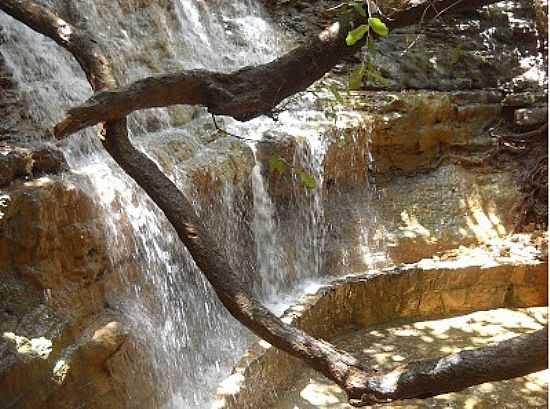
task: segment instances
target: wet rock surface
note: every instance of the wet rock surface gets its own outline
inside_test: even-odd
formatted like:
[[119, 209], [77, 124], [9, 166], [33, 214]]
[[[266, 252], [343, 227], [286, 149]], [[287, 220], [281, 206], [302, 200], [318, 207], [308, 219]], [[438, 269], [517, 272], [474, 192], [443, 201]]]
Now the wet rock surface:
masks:
[[2, 391], [2, 403], [8, 407], [29, 408], [72, 408], [86, 402], [84, 407], [109, 408], [124, 400], [122, 391], [124, 383], [114, 383], [105, 367], [106, 363], [125, 341], [125, 330], [117, 322], [120, 318], [106, 307], [106, 292], [113, 291], [116, 285], [107, 256], [103, 222], [92, 199], [78, 187], [78, 183], [87, 183], [75, 177], [72, 181], [56, 176], [47, 176], [26, 182], [16, 181], [2, 191], [0, 213], [0, 335], [0, 387]]
[[25, 148], [6, 144], [7, 145], [0, 145], [0, 188], [4, 187], [17, 179], [29, 179], [46, 174], [58, 174], [63, 171], [69, 169], [62, 152], [56, 148], [48, 147], [39, 147]]
[[395, 177], [390, 183], [377, 185], [377, 190], [373, 192], [329, 196], [325, 216], [330, 228], [326, 251], [325, 270], [354, 272], [370, 268], [381, 260], [394, 263], [413, 262], [442, 251], [470, 245], [480, 245], [505, 236], [513, 231], [514, 214], [512, 209], [518, 199], [519, 193], [513, 183], [513, 176], [509, 173], [478, 173], [447, 164], [431, 173], [414, 176], [414, 184], [409, 176]]

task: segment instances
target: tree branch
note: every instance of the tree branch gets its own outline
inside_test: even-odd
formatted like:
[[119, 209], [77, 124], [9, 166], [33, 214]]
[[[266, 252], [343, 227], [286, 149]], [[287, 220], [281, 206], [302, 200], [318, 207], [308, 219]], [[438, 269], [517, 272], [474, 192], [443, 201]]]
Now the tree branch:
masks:
[[360, 373], [352, 380], [348, 393], [352, 393], [353, 404], [360, 406], [368, 404], [390, 402], [396, 400], [419, 398], [425, 398], [447, 393], [459, 391], [475, 385], [518, 377], [548, 368], [548, 326], [535, 332], [523, 335], [486, 347], [470, 350], [465, 350], [446, 356], [409, 363], [388, 373], [370, 377]]
[[[144, 78], [124, 87], [100, 92], [81, 105], [69, 110], [66, 118], [55, 127], [54, 133], [59, 138], [69, 135], [79, 130], [104, 121], [123, 117], [134, 111], [150, 108], [181, 104], [206, 106], [213, 115], [226, 115], [244, 121], [269, 113], [284, 99], [306, 89], [345, 58], [353, 55], [362, 47], [364, 40], [352, 47], [346, 46], [345, 39], [347, 34], [352, 28], [364, 23], [366, 18], [351, 14], [342, 18], [318, 35], [311, 38], [303, 45], [298, 47], [269, 63], [256, 66], [249, 66], [228, 74], [199, 70], [192, 70]], [[437, 10], [454, 11], [477, 8], [497, 0], [429, 0], [390, 14], [388, 25], [391, 30], [417, 23], [419, 18], [427, 18], [438, 17], [442, 12]]]
[[[316, 339], [304, 332], [284, 322], [274, 315], [249, 293], [246, 283], [230, 267], [216, 243], [212, 240], [197, 216], [191, 203], [148, 157], [133, 146], [128, 138], [126, 118], [118, 119], [109, 117], [110, 121], [104, 124], [102, 142], [105, 148], [126, 173], [138, 183], [164, 213], [189, 251], [198, 267], [205, 275], [223, 304], [235, 318], [261, 338], [300, 359], [342, 387], [347, 393], [353, 406], [362, 406], [375, 402], [427, 396], [464, 388], [479, 383], [525, 374], [546, 365], [547, 355], [543, 332], [523, 337], [477, 351], [465, 351], [446, 358], [412, 364], [385, 375], [378, 375], [362, 367], [356, 358], [323, 340]], [[100, 92], [117, 86], [110, 63], [92, 36], [56, 16], [50, 9], [28, 0], [2, 0], [0, 8], [35, 30], [49, 37], [73, 54], [85, 72], [95, 92]], [[197, 83], [193, 83], [196, 74], [189, 76], [190, 88], [206, 96], [211, 91], [199, 90]], [[485, 359], [495, 360], [495, 365], [487, 367]], [[249, 76], [254, 76], [255, 68], [247, 68]], [[291, 77], [297, 73], [284, 72]], [[501, 354], [507, 354], [508, 358], [504, 360]]]

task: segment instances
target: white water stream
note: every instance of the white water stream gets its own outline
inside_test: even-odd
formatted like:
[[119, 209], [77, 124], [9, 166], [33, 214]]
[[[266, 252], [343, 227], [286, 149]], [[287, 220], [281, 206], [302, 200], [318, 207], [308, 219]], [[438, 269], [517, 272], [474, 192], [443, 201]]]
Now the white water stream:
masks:
[[[120, 311], [145, 356], [130, 363], [136, 379], [142, 377], [156, 385], [159, 407], [179, 409], [207, 407], [218, 384], [247, 346], [248, 332], [225, 311], [160, 211], [102, 150], [95, 138], [95, 130], [88, 130], [72, 137], [63, 146], [73, 174], [85, 175], [90, 179], [89, 192], [103, 208], [112, 264], [118, 267], [125, 294], [113, 296], [112, 307]], [[138, 7], [141, 2], [101, 0], [49, 1], [45, 4], [57, 7], [62, 16], [97, 33], [112, 58], [119, 81], [124, 84], [147, 75], [183, 68], [207, 68], [211, 70], [230, 71], [241, 66], [266, 62], [274, 58], [286, 48], [282, 34], [264, 18], [259, 2], [242, 0], [236, 1], [171, 0]], [[284, 252], [283, 237], [276, 208], [267, 192], [261, 163], [256, 163], [252, 173], [253, 207], [251, 237], [242, 232], [242, 193], [234, 185], [226, 184], [217, 202], [203, 203], [195, 196], [183, 169], [176, 168], [168, 174], [193, 199], [215, 238], [221, 240], [232, 265], [244, 274], [242, 240], [254, 239], [256, 275], [251, 278], [255, 290], [279, 313], [289, 301], [285, 296], [319, 277], [326, 231], [323, 221], [322, 184], [322, 163], [326, 148], [323, 138], [314, 130], [305, 134], [295, 153], [294, 163], [316, 178], [317, 188], [294, 196], [296, 215], [294, 238], [295, 271], [291, 273], [290, 263]], [[14, 76], [19, 97], [27, 108], [32, 132], [20, 134], [20, 140], [36, 143], [44, 130], [60, 120], [65, 109], [86, 99], [91, 93], [85, 78], [71, 56], [48, 40], [1, 13], [0, 22], [5, 40], [0, 50]], [[198, 146], [201, 142], [194, 131], [208, 122], [200, 109], [178, 108], [173, 110], [157, 109], [130, 115], [130, 131], [135, 143], [157, 160], [147, 146], [151, 139], [182, 135]], [[269, 120], [259, 119], [243, 125], [227, 120], [230, 131], [255, 139], [261, 139], [263, 132], [278, 125]], [[300, 129], [301, 120], [287, 113], [288, 135]], [[180, 130], [178, 115], [197, 118]]]

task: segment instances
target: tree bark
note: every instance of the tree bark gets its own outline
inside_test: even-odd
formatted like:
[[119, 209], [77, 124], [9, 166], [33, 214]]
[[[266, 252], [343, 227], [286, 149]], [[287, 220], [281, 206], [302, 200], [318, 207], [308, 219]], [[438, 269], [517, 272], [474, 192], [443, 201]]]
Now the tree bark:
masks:
[[[102, 127], [104, 147], [114, 159], [147, 193], [166, 216], [189, 251], [198, 267], [205, 275], [223, 304], [235, 318], [257, 335], [275, 346], [302, 360], [342, 387], [348, 394], [351, 405], [362, 406], [373, 403], [415, 397], [423, 397], [460, 389], [483, 382], [521, 375], [546, 367], [547, 350], [540, 345], [546, 345], [546, 330], [478, 351], [467, 351], [445, 358], [414, 363], [385, 375], [378, 375], [361, 366], [357, 359], [323, 340], [316, 339], [304, 332], [284, 322], [274, 315], [247, 291], [247, 287], [238, 274], [232, 271], [217, 245], [211, 238], [196, 215], [193, 206], [178, 189], [149, 158], [134, 147], [128, 137], [126, 119], [123, 115], [120, 119], [110, 118]], [[92, 36], [58, 17], [52, 10], [28, 0], [2, 0], [0, 8], [36, 31], [46, 35], [73, 54], [85, 72], [95, 93], [111, 89], [117, 86], [110, 63]], [[503, 358], [504, 352], [509, 357]]]
[[[264, 114], [269, 114], [284, 99], [306, 89], [345, 58], [354, 55], [364, 44], [364, 40], [351, 47], [346, 45], [345, 40], [347, 34], [352, 28], [365, 23], [366, 19], [357, 14], [344, 17], [316, 36], [312, 37], [302, 45], [269, 63], [256, 66], [248, 66], [231, 73], [220, 73], [203, 70], [192, 70], [144, 78], [122, 88], [101, 91], [82, 104], [69, 110], [66, 118], [55, 127], [54, 132], [57, 137], [61, 138], [82, 129], [104, 121], [120, 118], [138, 110], [181, 104], [206, 106], [211, 114], [231, 116], [238, 120], [245, 121]], [[422, 19], [428, 19], [437, 15], [444, 10], [456, 11], [475, 8], [492, 3], [498, 0], [433, 0], [414, 4], [405, 9], [392, 13], [387, 23], [391, 30], [413, 24]]]
[[357, 397], [362, 396], [355, 402], [356, 406], [378, 402], [390, 402], [396, 400], [419, 398], [425, 398], [452, 392], [460, 391], [474, 385], [519, 377], [548, 368], [548, 326], [540, 330], [507, 340], [494, 345], [472, 350], [465, 350], [446, 356], [409, 363], [388, 373], [371, 377], [360, 374], [352, 378], [348, 392]]

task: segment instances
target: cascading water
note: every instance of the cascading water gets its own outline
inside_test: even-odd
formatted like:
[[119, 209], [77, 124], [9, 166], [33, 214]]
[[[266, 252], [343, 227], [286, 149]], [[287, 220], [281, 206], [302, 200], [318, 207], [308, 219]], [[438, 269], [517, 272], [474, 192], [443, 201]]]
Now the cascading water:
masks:
[[[326, 227], [324, 222], [323, 173], [323, 160], [330, 141], [321, 132], [326, 121], [321, 120], [320, 114], [309, 110], [305, 112], [284, 112], [279, 115], [277, 127], [270, 121], [255, 120], [245, 124], [240, 124], [230, 120], [225, 123], [229, 131], [247, 139], [255, 157], [255, 165], [252, 172], [252, 183], [254, 206], [253, 230], [256, 253], [256, 266], [258, 275], [261, 279], [256, 286], [256, 291], [275, 313], [280, 314], [302, 294], [306, 288], [312, 284], [317, 287], [322, 280], [323, 254], [325, 245]], [[281, 223], [281, 215], [269, 194], [266, 176], [272, 172], [258, 157], [259, 145], [274, 143], [279, 138], [271, 139], [272, 133], [276, 133], [286, 139], [292, 139], [295, 146], [292, 162], [285, 164], [285, 172], [292, 174], [288, 210], [292, 214], [290, 223]], [[306, 188], [305, 177], [311, 184]]]
[[[126, 266], [118, 273], [126, 293], [113, 296], [112, 305], [124, 317], [139, 347], [145, 352], [146, 362], [136, 360], [129, 364], [144, 379], [155, 385], [158, 406], [181, 409], [207, 407], [216, 385], [246, 347], [247, 333], [223, 308], [164, 217], [152, 202], [114, 163], [101, 149], [92, 129], [70, 138], [63, 146], [72, 173], [85, 175], [90, 179], [89, 194], [97, 197], [103, 209], [112, 266]], [[226, 1], [178, 0], [142, 7], [141, 2], [78, 0], [64, 2], [49, 0], [45, 4], [57, 7], [61, 15], [98, 35], [113, 62], [118, 80], [123, 84], [148, 75], [177, 69], [206, 68], [215, 71], [230, 71], [241, 66], [269, 61], [282, 51], [285, 43], [281, 36], [262, 16], [261, 7], [254, 1]], [[326, 147], [320, 135], [307, 135], [298, 144], [293, 166], [315, 178], [317, 187], [294, 195], [295, 222], [294, 241], [295, 265], [293, 274], [284, 253], [283, 239], [276, 210], [267, 192], [261, 163], [257, 161], [252, 173], [254, 213], [251, 239], [255, 239], [257, 292], [274, 306], [293, 286], [320, 275], [325, 234], [322, 198], [322, 162]], [[24, 103], [33, 129], [44, 130], [60, 120], [65, 109], [87, 99], [91, 91], [82, 72], [71, 56], [51, 42], [0, 13], [4, 41], [1, 52], [14, 76], [19, 97]], [[165, 170], [178, 186], [194, 199], [199, 213], [205, 215], [213, 236], [221, 240], [231, 264], [238, 269], [242, 266], [238, 236], [241, 221], [238, 197], [243, 196], [230, 185], [224, 186], [217, 202], [201, 203], [183, 170], [176, 166]], [[190, 144], [200, 146], [201, 140], [194, 132], [208, 121], [200, 109], [178, 107], [137, 113], [130, 116], [129, 129], [134, 142], [160, 163], [160, 158], [147, 147], [152, 138], [170, 138], [177, 134], [190, 139]], [[274, 124], [269, 120], [259, 119], [243, 126], [227, 119], [227, 127], [234, 133], [257, 139]], [[301, 120], [285, 113], [289, 134], [300, 128]], [[46, 133], [28, 134], [27, 143], [48, 142]], [[177, 129], [183, 115], [186, 129]], [[300, 188], [300, 175], [296, 173], [296, 189]], [[136, 384], [136, 394], [129, 399], [140, 399]], [[209, 204], [217, 212], [209, 212]], [[85, 16], [77, 10], [86, 10]]]
[[263, 164], [256, 159], [256, 144], [251, 144], [255, 157], [255, 164], [252, 174], [252, 181], [254, 201], [254, 214], [253, 227], [256, 249], [257, 269], [259, 274], [265, 278], [260, 284], [260, 288], [256, 291], [261, 292], [264, 299], [274, 300], [277, 294], [281, 290], [280, 286], [284, 283], [288, 283], [289, 269], [288, 261], [286, 260], [284, 250], [281, 246], [281, 239], [276, 217], [276, 209], [267, 191], [265, 184], [263, 173], [265, 170]]
[[318, 278], [322, 268], [323, 260], [322, 256], [325, 245], [325, 235], [323, 193], [323, 161], [327, 146], [327, 140], [317, 133], [313, 132], [309, 137], [305, 138], [298, 144], [294, 158], [294, 167], [298, 169], [295, 173], [296, 182], [294, 186], [304, 185], [304, 178], [313, 177], [316, 184], [302, 190], [302, 193], [295, 191], [296, 208], [298, 212], [298, 219], [296, 224], [297, 236], [295, 247], [297, 270], [302, 272], [301, 282], [308, 278]]

